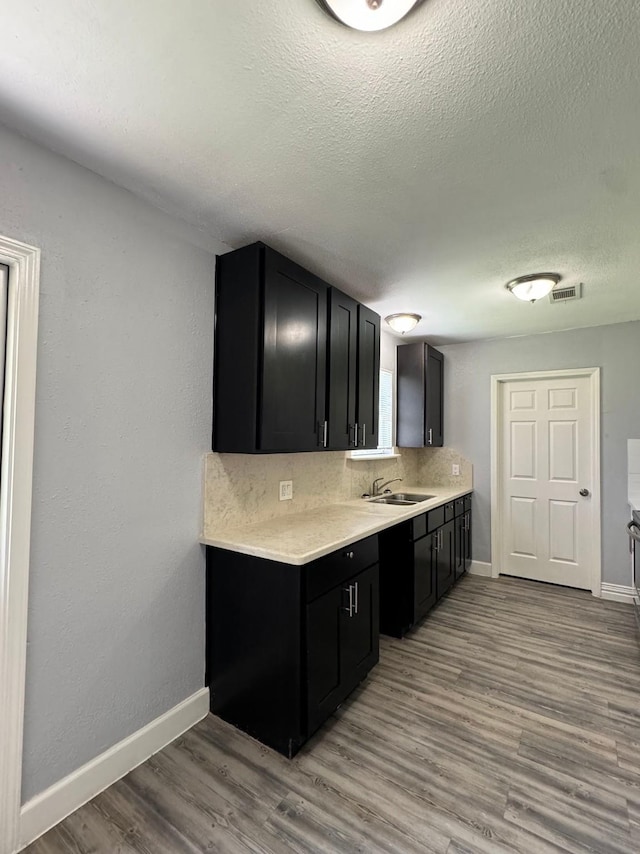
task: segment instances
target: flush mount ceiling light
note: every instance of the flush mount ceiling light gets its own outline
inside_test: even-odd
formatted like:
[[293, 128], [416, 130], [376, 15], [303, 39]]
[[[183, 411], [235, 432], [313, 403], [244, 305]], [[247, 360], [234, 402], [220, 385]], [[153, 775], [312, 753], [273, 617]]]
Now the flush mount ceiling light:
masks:
[[319, 4], [335, 18], [351, 28], [363, 31], [376, 31], [386, 29], [401, 20], [420, 0], [318, 0]]
[[396, 332], [403, 334], [412, 330], [413, 330], [422, 318], [420, 314], [406, 313], [397, 313], [385, 317], [386, 323]]
[[539, 273], [519, 277], [507, 283], [505, 287], [509, 291], [520, 300], [533, 302], [549, 294], [562, 277], [558, 274], [554, 273]]

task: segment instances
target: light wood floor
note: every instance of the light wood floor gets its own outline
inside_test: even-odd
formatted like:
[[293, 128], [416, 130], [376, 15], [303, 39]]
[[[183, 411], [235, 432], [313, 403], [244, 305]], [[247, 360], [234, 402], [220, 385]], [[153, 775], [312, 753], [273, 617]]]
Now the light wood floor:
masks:
[[28, 848], [29, 854], [225, 852], [436, 852], [442, 854], [521, 852], [640, 852], [640, 654], [631, 606], [597, 600], [585, 593], [512, 579], [490, 580], [471, 577], [463, 579], [448, 598], [404, 641], [382, 638], [380, 664], [361, 687], [291, 763], [211, 716]]

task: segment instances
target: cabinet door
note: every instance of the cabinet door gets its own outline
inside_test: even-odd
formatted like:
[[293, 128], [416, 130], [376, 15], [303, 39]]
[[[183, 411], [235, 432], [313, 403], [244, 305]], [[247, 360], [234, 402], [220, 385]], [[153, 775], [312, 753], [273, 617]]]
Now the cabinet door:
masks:
[[426, 445], [438, 447], [443, 447], [443, 397], [444, 383], [443, 368], [444, 364], [443, 355], [438, 351], [427, 345], [425, 354], [426, 362], [425, 432]]
[[463, 539], [464, 551], [464, 570], [469, 570], [472, 559], [472, 548], [471, 544], [472, 526], [472, 514], [471, 510], [467, 510], [464, 515], [465, 525], [463, 533], [464, 535]]
[[277, 252], [266, 248], [264, 256], [264, 327], [262, 380], [259, 410], [260, 414], [259, 448], [263, 451], [311, 451], [323, 447], [325, 411], [327, 284]]
[[465, 523], [465, 516], [459, 516], [455, 518], [455, 577], [458, 578], [464, 573], [465, 569], [466, 536]]
[[327, 400], [328, 447], [333, 450], [355, 449], [357, 440], [356, 432], [357, 353], [358, 335], [358, 303], [335, 288], [331, 288], [329, 306]]
[[379, 621], [378, 564], [372, 566], [307, 605], [307, 735], [312, 734], [358, 684], [378, 661], [379, 651]]
[[349, 584], [352, 588], [351, 611], [347, 609], [341, 611], [343, 631], [341, 646], [342, 677], [347, 693], [351, 691], [366, 675], [373, 665], [378, 661], [379, 633], [378, 565], [374, 565], [350, 580]]
[[455, 520], [447, 523], [436, 532], [437, 544], [437, 598], [440, 599], [450, 588], [455, 576]]
[[357, 388], [357, 420], [359, 431], [358, 448], [375, 449], [378, 445], [379, 372], [380, 368], [380, 316], [368, 308], [359, 304], [358, 309], [358, 355]]
[[334, 710], [342, 698], [341, 636], [343, 620], [343, 609], [347, 603], [346, 585], [341, 585], [318, 598], [307, 606], [307, 698], [308, 720], [307, 734], [311, 734]]
[[433, 606], [436, 601], [436, 552], [434, 548], [438, 532], [424, 537], [414, 542], [414, 622], [420, 620]]

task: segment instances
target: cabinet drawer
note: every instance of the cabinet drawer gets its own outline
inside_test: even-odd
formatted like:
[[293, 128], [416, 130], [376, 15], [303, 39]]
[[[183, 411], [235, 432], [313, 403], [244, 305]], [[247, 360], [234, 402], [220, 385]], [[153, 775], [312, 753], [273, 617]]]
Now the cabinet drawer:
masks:
[[455, 517], [463, 515], [465, 507], [464, 506], [464, 498], [459, 498], [455, 500]]
[[412, 519], [410, 523], [411, 525], [411, 539], [416, 540], [426, 535], [427, 531], [427, 515], [426, 513]]
[[471, 494], [464, 496], [464, 510], [466, 511], [471, 510], [471, 506], [472, 498]]
[[454, 502], [450, 502], [444, 505], [444, 519], [445, 523], [450, 521], [454, 519], [455, 512], [454, 507]]
[[306, 571], [306, 601], [309, 602], [340, 584], [357, 573], [378, 562], [378, 538], [376, 534], [312, 562], [305, 567]]
[[430, 533], [445, 523], [445, 511], [444, 505], [427, 512], [427, 533]]

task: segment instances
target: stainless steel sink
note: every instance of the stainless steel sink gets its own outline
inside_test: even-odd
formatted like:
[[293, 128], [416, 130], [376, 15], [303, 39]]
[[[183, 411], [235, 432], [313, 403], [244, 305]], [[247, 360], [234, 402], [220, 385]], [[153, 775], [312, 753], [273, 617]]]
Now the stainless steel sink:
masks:
[[376, 503], [405, 506], [416, 504], [434, 497], [431, 495], [427, 495], [404, 493], [395, 493], [387, 496], [383, 496], [372, 500], [372, 503]]
[[391, 498], [406, 501], [413, 503], [418, 503], [430, 499], [434, 497], [434, 495], [424, 494], [398, 493], [394, 493], [387, 497]]
[[369, 503], [376, 503], [392, 505], [400, 505], [407, 506], [416, 504], [417, 502], [411, 500], [407, 500], [393, 496], [389, 496], [387, 497], [382, 497], [374, 499]]
[[395, 492], [388, 498], [396, 498], [400, 501], [412, 501], [415, 505], [420, 501], [426, 501], [430, 498], [436, 497], [432, 495], [420, 495], [416, 492]]

